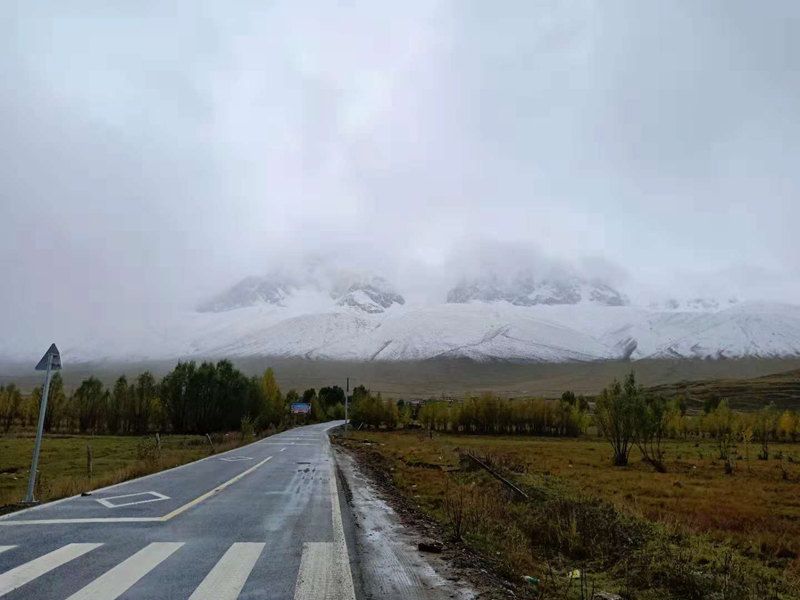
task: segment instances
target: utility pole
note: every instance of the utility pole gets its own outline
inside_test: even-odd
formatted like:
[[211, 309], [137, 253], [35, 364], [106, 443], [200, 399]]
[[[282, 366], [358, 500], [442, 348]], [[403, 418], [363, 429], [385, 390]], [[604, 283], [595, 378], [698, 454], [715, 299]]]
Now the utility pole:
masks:
[[347, 436], [349, 420], [348, 422], [349, 402], [349, 377], [347, 377], [346, 380], [345, 408], [345, 434]]
[[37, 432], [32, 460], [27, 492], [24, 502], [26, 504], [33, 504], [37, 503], [34, 496], [35, 487], [45, 419], [52, 370], [61, 370], [61, 363], [60, 354], [55, 344], [51, 344], [51, 346], [36, 366], [35, 370], [46, 370], [45, 380], [40, 405]]

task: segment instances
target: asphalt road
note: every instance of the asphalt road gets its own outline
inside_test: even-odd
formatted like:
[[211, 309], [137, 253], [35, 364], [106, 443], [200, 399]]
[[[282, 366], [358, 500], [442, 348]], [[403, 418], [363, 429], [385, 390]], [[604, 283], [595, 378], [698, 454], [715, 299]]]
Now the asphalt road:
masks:
[[90, 496], [62, 500], [0, 518], [0, 598], [48, 600], [175, 599], [321, 599], [352, 600], [355, 596], [334, 466], [326, 431], [338, 422], [297, 428], [237, 449], [173, 469], [97, 491]]

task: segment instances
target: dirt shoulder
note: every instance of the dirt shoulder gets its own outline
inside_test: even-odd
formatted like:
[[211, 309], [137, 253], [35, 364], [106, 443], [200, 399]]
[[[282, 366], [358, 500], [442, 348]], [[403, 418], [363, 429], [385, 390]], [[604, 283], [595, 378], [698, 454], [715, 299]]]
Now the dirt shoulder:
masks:
[[[497, 565], [459, 541], [455, 541], [447, 528], [426, 514], [414, 501], [395, 486], [392, 479], [394, 468], [389, 460], [368, 443], [333, 435], [332, 440], [340, 473], [346, 484], [345, 495], [356, 517], [358, 556], [362, 565], [363, 589], [368, 597], [421, 599], [456, 598], [465, 600], [469, 598], [501, 599], [525, 597], [525, 590], [497, 573]], [[421, 543], [433, 546], [434, 552], [423, 552], [417, 547]]]

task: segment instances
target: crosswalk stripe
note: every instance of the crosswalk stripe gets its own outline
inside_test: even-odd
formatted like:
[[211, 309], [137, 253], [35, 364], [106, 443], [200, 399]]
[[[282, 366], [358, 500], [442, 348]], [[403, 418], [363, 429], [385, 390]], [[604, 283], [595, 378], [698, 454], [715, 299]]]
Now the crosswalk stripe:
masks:
[[12, 569], [0, 575], [0, 597], [16, 589], [50, 571], [103, 545], [98, 543], [77, 543], [67, 545]]
[[0, 553], [10, 550], [16, 547], [15, 545], [0, 545]]
[[68, 600], [114, 600], [120, 596], [150, 571], [181, 547], [183, 542], [152, 543], [108, 571], [68, 598]]
[[354, 586], [349, 561], [349, 557], [344, 533], [335, 472], [332, 467], [329, 476], [329, 486], [332, 509], [333, 542], [304, 542], [294, 595], [294, 600], [355, 600]]
[[345, 592], [346, 587], [337, 546], [334, 542], [308, 542], [303, 544], [303, 549], [294, 594], [294, 600], [334, 600], [348, 597]]
[[265, 545], [264, 543], [233, 543], [208, 574], [191, 596], [189, 600], [235, 600], [239, 595], [247, 580]]

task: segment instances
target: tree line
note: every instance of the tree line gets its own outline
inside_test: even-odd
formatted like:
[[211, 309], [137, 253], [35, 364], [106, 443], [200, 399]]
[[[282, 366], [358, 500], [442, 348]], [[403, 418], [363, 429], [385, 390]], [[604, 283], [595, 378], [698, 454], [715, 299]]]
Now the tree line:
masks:
[[426, 429], [459, 433], [486, 434], [579, 436], [586, 428], [589, 422], [588, 413], [588, 403], [584, 397], [578, 396], [571, 392], [565, 392], [559, 400], [533, 399], [529, 398], [519, 399], [503, 398], [491, 393], [484, 393], [477, 397], [472, 397], [460, 402], [446, 402], [442, 401], [426, 403], [419, 409], [419, 422]]
[[567, 391], [557, 400], [530, 398], [505, 398], [489, 393], [460, 400], [429, 400], [420, 404], [409, 404], [402, 401], [386, 400], [361, 386], [354, 391], [350, 416], [354, 426], [384, 429], [413, 426], [432, 431], [465, 434], [579, 436], [594, 426], [598, 435], [605, 437], [612, 449], [613, 465], [624, 466], [628, 464], [631, 450], [638, 449], [643, 459], [659, 471], [665, 471], [663, 442], [667, 439], [684, 439], [691, 438], [713, 440], [728, 471], [733, 469], [732, 462], [738, 443], [746, 456], [757, 448], [757, 457], [766, 460], [770, 455], [770, 443], [778, 441], [791, 442], [800, 441], [800, 414], [790, 410], [779, 411], [771, 404], [753, 413], [733, 411], [725, 400], [712, 399], [705, 401], [702, 415], [688, 415], [688, 399], [684, 394], [670, 398], [650, 392], [638, 384], [632, 371], [623, 381], [614, 380], [591, 402], [585, 397]]
[[[281, 428], [300, 419], [307, 421], [322, 421], [343, 418], [345, 394], [339, 386], [305, 390], [301, 395], [295, 389], [282, 394], [272, 369], [266, 369], [261, 376], [247, 377], [226, 360], [216, 362], [181, 362], [159, 381], [148, 371], [130, 380], [121, 375], [110, 388], [93, 376], [86, 379], [71, 393], [66, 393], [60, 373], [56, 373], [51, 381], [44, 426], [47, 432], [114, 434], [143, 434], [154, 431], [178, 433], [203, 433], [237, 430], [244, 427], [261, 431], [271, 428]], [[42, 390], [37, 387], [26, 398], [14, 384], [0, 387], [0, 426], [5, 433], [15, 426], [32, 427], [37, 421]], [[311, 406], [311, 415], [291, 415], [290, 405], [294, 402], [308, 402]]]
[[772, 403], [755, 412], [745, 413], [732, 410], [726, 401], [715, 398], [705, 400], [702, 415], [687, 415], [687, 397], [678, 396], [671, 399], [649, 392], [636, 382], [633, 371], [622, 382], [614, 381], [602, 391], [595, 404], [595, 421], [599, 431], [609, 442], [613, 451], [613, 463], [618, 466], [627, 466], [631, 449], [637, 446], [643, 458], [659, 471], [665, 471], [663, 442], [665, 438], [684, 439], [709, 439], [714, 441], [727, 473], [733, 473], [734, 452], [741, 443], [746, 456], [753, 445], [758, 448], [757, 458], [768, 461], [770, 454], [770, 444], [777, 441], [794, 442], [800, 439], [800, 415], [790, 410], [778, 411]]
[[[628, 465], [631, 449], [638, 448], [644, 460], [660, 471], [665, 471], [663, 441], [667, 439], [712, 439], [727, 470], [731, 471], [738, 446], [748, 455], [752, 446], [761, 459], [769, 459], [772, 441], [800, 441], [800, 414], [789, 410], [779, 411], [771, 404], [754, 413], [734, 412], [724, 400], [706, 399], [702, 415], [687, 415], [688, 397], [681, 395], [670, 398], [644, 390], [631, 372], [623, 381], [613, 381], [594, 399], [593, 410], [589, 399], [568, 391], [556, 400], [533, 398], [510, 399], [487, 393], [461, 400], [414, 403], [384, 398], [360, 385], [353, 390], [349, 416], [354, 426], [384, 429], [413, 426], [433, 431], [469, 434], [579, 436], [593, 425], [612, 447], [614, 465]], [[66, 392], [59, 372], [53, 377], [45, 420], [45, 431], [71, 433], [143, 434], [148, 432], [201, 433], [236, 430], [261, 431], [283, 427], [295, 422], [322, 421], [344, 418], [345, 391], [336, 386], [282, 393], [271, 369], [256, 377], [246, 377], [227, 360], [212, 363], [181, 362], [159, 381], [147, 371], [130, 380], [123, 375], [108, 389], [98, 378], [90, 377], [71, 393]], [[6, 433], [15, 426], [34, 427], [37, 418], [41, 391], [38, 387], [27, 397], [13, 384], [0, 387], [0, 428]], [[312, 407], [310, 416], [291, 415], [289, 407], [293, 402], [306, 402]]]
[[402, 400], [383, 399], [380, 393], [374, 394], [360, 385], [353, 392], [350, 417], [354, 427], [364, 427], [392, 429], [412, 425], [439, 432], [483, 434], [515, 434], [577, 436], [585, 430], [589, 422], [588, 412], [589, 404], [586, 398], [566, 391], [559, 400], [531, 399], [510, 399], [487, 393], [461, 400], [432, 400], [422, 403], [409, 403]]

